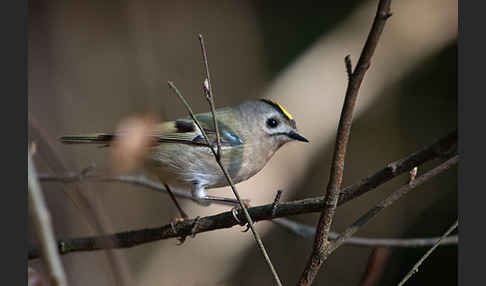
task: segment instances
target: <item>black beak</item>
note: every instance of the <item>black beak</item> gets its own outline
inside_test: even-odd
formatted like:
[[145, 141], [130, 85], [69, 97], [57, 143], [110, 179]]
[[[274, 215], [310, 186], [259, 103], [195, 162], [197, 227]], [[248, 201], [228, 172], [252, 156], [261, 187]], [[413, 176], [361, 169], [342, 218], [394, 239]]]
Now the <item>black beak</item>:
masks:
[[288, 137], [292, 138], [292, 139], [304, 142], [309, 142], [309, 140], [307, 140], [307, 139], [296, 132], [294, 131], [289, 131], [291, 132], [287, 133]]

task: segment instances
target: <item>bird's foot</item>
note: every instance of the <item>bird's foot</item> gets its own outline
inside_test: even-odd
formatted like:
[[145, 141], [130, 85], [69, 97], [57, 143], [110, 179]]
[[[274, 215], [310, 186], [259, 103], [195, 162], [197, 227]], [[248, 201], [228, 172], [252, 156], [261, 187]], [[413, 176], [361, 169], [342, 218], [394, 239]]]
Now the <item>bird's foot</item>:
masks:
[[[192, 224], [191, 232], [190, 234], [193, 239], [198, 231], [200, 216], [197, 216]], [[176, 224], [182, 222], [186, 220], [188, 218], [182, 218], [178, 217], [173, 219], [170, 224], [171, 227], [173, 232], [176, 233], [177, 233]], [[177, 236], [178, 244], [176, 245], [181, 245], [186, 241], [187, 235], [182, 235], [178, 237]]]
[[[170, 223], [171, 228], [173, 233], [176, 234], [177, 234], [177, 230], [175, 225], [185, 220], [185, 219], [179, 217], [175, 217]], [[185, 242], [186, 236], [184, 235], [177, 237], [178, 242], [177, 245], [181, 245]]]
[[[246, 219], [247, 218], [241, 219], [239, 218], [241, 207], [242, 206], [236, 206], [231, 209], [232, 214], [234, 218], [241, 226], [245, 226], [246, 224], [246, 229], [245, 229], [241, 232], [247, 232], [250, 228], [250, 226]], [[245, 203], [245, 207], [247, 208], [249, 207], [249, 203], [247, 206]], [[255, 223], [254, 221], [253, 224]]]

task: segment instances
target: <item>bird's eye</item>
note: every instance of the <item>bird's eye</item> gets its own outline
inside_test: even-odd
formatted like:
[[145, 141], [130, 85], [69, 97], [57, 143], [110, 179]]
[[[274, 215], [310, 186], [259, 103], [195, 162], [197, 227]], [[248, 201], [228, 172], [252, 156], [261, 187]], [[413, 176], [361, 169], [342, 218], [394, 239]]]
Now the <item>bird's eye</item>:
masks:
[[279, 121], [273, 118], [271, 118], [267, 120], [266, 123], [269, 128], [275, 128], [279, 125]]

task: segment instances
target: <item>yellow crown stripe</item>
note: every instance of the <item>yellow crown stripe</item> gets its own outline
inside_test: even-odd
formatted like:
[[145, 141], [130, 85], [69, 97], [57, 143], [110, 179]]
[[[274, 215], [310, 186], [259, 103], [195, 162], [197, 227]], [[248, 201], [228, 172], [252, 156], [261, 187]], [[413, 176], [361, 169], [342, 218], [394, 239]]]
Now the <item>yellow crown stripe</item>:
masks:
[[282, 112], [284, 116], [286, 116], [289, 120], [293, 120], [293, 118], [291, 114], [280, 104], [274, 101], [267, 99], [260, 99], [263, 101], [271, 105], [276, 109], [277, 109], [281, 112]]
[[290, 120], [293, 120], [293, 118], [291, 114], [280, 104], [276, 102], [274, 102], [281, 110]]

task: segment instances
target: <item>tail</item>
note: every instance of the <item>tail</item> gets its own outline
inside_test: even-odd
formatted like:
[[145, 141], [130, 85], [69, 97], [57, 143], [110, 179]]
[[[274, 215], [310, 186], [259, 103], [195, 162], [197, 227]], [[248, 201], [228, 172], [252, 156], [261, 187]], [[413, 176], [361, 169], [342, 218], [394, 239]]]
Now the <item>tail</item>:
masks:
[[69, 135], [60, 137], [59, 139], [62, 143], [69, 144], [104, 144], [106, 145], [110, 143], [116, 137], [112, 134], [104, 133], [91, 133], [91, 134]]

